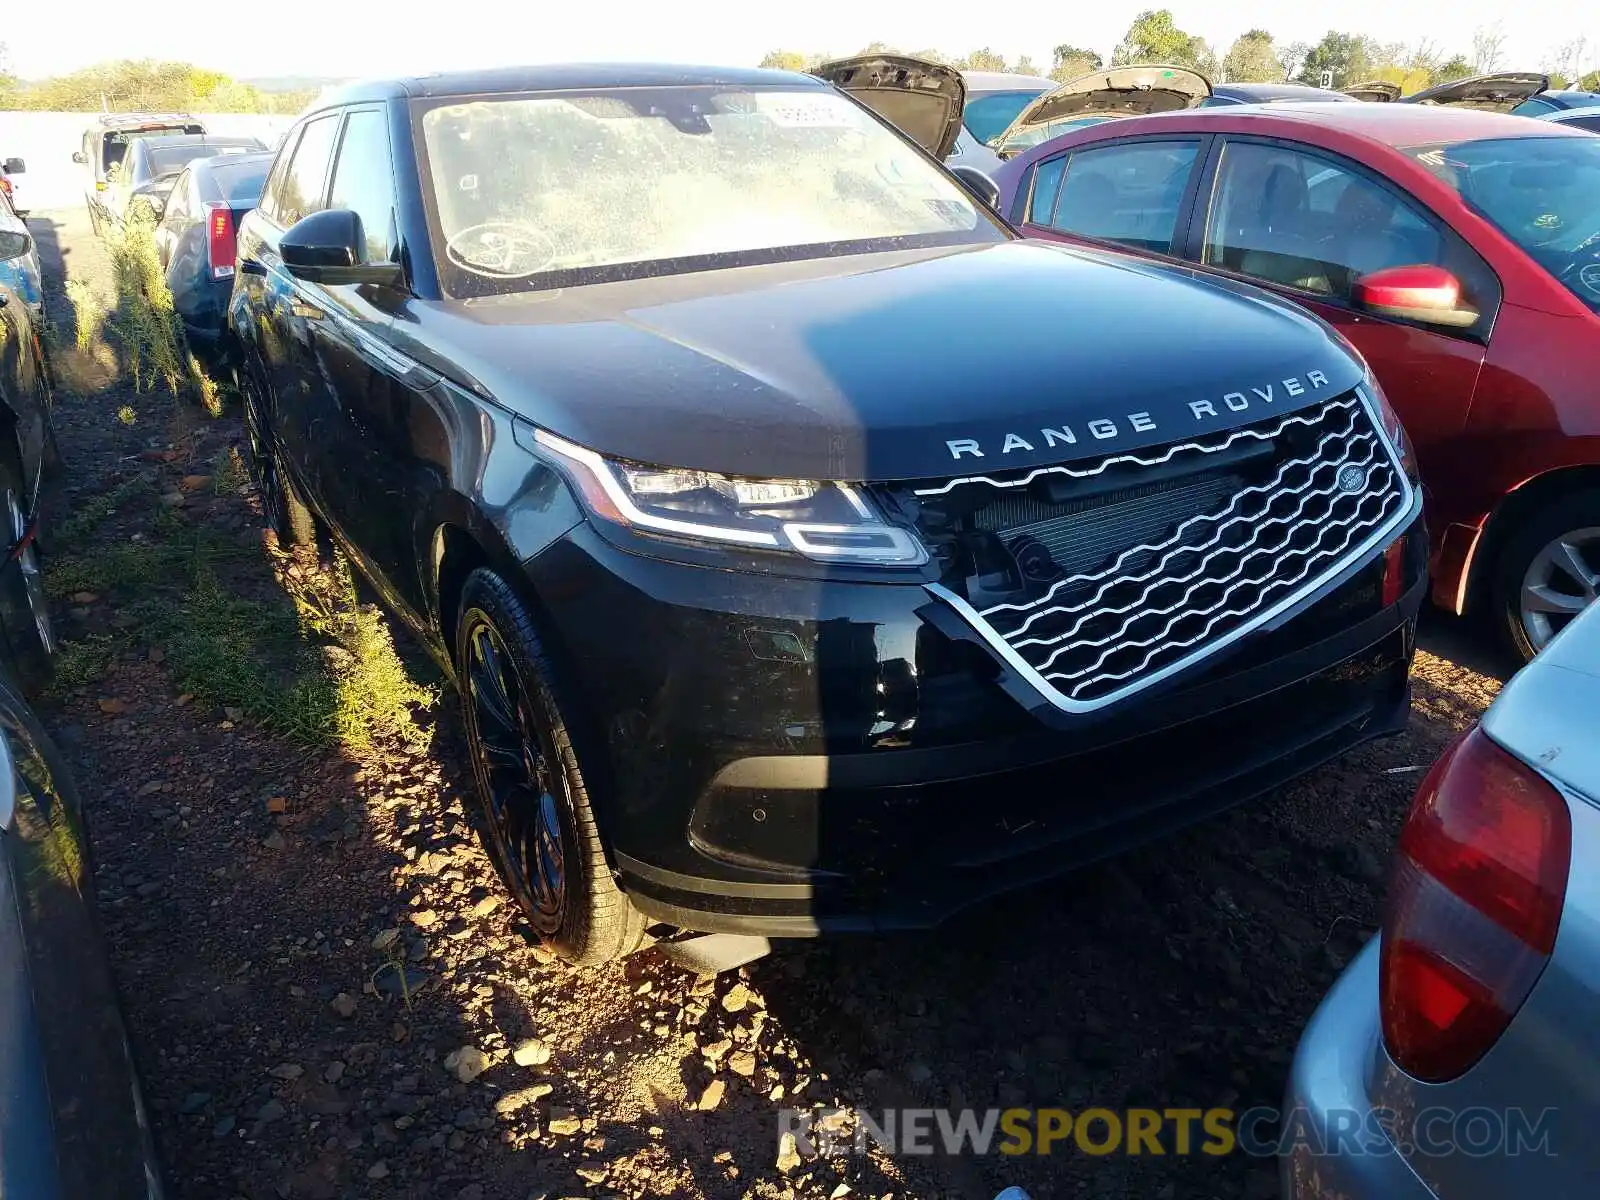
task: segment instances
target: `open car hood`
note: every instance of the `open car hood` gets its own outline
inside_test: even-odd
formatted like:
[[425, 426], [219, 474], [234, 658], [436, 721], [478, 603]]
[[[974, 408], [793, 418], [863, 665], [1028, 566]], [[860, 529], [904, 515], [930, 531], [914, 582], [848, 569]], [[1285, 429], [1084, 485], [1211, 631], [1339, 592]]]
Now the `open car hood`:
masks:
[[1364, 102], [1392, 102], [1399, 99], [1401, 92], [1400, 85], [1377, 79], [1342, 89], [1342, 93]]
[[1157, 65], [1134, 65], [1097, 70], [1073, 79], [1032, 101], [990, 145], [1003, 145], [1023, 129], [1088, 116], [1115, 117], [1147, 115], [1193, 108], [1212, 95], [1211, 83], [1202, 75], [1185, 67]]
[[952, 152], [959, 134], [967, 91], [959, 71], [944, 65], [907, 56], [871, 54], [825, 63], [811, 72], [852, 95], [942, 161]]
[[1525, 100], [1550, 88], [1549, 76], [1537, 73], [1509, 72], [1468, 78], [1435, 86], [1402, 98], [1401, 102], [1463, 107], [1488, 111], [1507, 112]]

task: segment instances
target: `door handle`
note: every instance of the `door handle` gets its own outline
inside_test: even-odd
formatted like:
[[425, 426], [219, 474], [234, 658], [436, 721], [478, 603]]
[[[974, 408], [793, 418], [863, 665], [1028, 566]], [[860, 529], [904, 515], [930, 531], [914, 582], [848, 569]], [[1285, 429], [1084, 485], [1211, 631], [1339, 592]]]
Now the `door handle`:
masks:
[[265, 266], [256, 260], [250, 259], [241, 259], [239, 263], [239, 271], [243, 274], [265, 277], [267, 273]]

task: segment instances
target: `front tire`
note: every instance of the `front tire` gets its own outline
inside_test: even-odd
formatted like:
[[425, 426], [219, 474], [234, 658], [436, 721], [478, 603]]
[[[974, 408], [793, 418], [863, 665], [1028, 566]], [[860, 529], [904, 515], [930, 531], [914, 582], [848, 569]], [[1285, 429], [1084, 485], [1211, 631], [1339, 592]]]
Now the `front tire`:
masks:
[[600, 836], [550, 660], [528, 612], [510, 585], [488, 568], [478, 568], [468, 577], [462, 592], [455, 650], [468, 744], [493, 854], [510, 891], [536, 934], [559, 957], [577, 965], [596, 965], [627, 955], [644, 944], [645, 920], [614, 882]]
[[1492, 573], [1492, 615], [1503, 646], [1521, 662], [1528, 661], [1600, 594], [1600, 490], [1586, 490], [1566, 495], [1544, 506], [1523, 522], [1501, 549]]

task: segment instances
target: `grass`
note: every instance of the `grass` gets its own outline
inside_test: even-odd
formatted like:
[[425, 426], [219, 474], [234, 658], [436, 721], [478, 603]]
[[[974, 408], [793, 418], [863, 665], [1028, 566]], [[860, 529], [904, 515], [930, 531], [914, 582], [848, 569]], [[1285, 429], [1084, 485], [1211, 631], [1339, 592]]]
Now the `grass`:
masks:
[[[427, 751], [431, 736], [419, 717], [438, 699], [438, 686], [415, 682], [400, 657], [382, 613], [359, 598], [349, 563], [337, 553], [327, 562], [310, 549], [282, 549], [274, 537], [240, 539], [167, 503], [160, 468], [140, 472], [89, 501], [58, 525], [46, 574], [46, 589], [59, 600], [85, 591], [136, 620], [126, 629], [91, 634], [66, 642], [57, 661], [55, 689], [60, 695], [91, 688], [114, 658], [142, 644], [160, 648], [175, 686], [202, 704], [239, 711], [249, 720], [312, 747], [339, 746], [362, 761]], [[187, 349], [158, 260], [148, 217], [136, 215], [106, 237], [115, 277], [116, 299], [109, 307], [77, 279], [67, 282], [82, 350], [108, 338], [136, 391], [171, 397], [168, 432], [176, 448], [204, 444], [206, 418], [223, 412], [222, 395]], [[238, 450], [229, 446], [212, 463], [210, 488], [217, 497], [240, 499], [251, 492], [251, 477]], [[117, 420], [162, 419], [154, 407], [121, 405]], [[115, 537], [101, 528], [116, 515]]]
[[[360, 759], [426, 752], [431, 736], [417, 718], [437, 701], [439, 688], [415, 683], [397, 652], [384, 617], [373, 605], [359, 603], [349, 564], [338, 554], [330, 564], [304, 553], [279, 550], [270, 538], [265, 552], [283, 591], [241, 595], [237, 577], [261, 561], [262, 551], [228, 539], [208, 527], [191, 528], [177, 518], [178, 529], [157, 537], [53, 560], [47, 575], [47, 589], [58, 598], [84, 591], [114, 598], [138, 619], [142, 636], [162, 647], [178, 688], [202, 702], [239, 710], [258, 723], [312, 746], [339, 745]], [[91, 685], [126, 642], [102, 635], [68, 643], [58, 663], [56, 687], [62, 693]]]
[[152, 490], [150, 479], [144, 473], [130, 477], [109, 491], [82, 504], [74, 512], [55, 527], [54, 535], [64, 546], [80, 541], [92, 532], [98, 525], [121, 509], [125, 503], [142, 493]]
[[[166, 283], [153, 236], [155, 222], [147, 207], [134, 206], [120, 226], [108, 228], [107, 241], [114, 270], [117, 303], [102, 322], [119, 346], [136, 391], [150, 391], [160, 386], [176, 398], [192, 400], [213, 417], [224, 410], [220, 389], [188, 349], [170, 290]], [[85, 349], [85, 308], [72, 298], [78, 317], [78, 346]]]

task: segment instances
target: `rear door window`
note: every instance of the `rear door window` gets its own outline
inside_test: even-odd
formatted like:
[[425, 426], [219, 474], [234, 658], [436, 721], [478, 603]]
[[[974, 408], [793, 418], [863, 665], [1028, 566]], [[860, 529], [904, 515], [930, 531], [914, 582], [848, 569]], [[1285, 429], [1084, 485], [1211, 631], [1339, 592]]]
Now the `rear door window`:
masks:
[[1073, 152], [1066, 159], [1064, 174], [1052, 216], [1041, 223], [1062, 231], [1155, 253], [1172, 254], [1184, 200], [1198, 157], [1199, 140], [1143, 140], [1091, 147]]
[[324, 207], [331, 156], [339, 124], [339, 114], [331, 113], [307, 123], [285, 174], [276, 199], [276, 220], [284, 227], [291, 226], [303, 217]]
[[1026, 219], [1032, 224], [1049, 225], [1053, 217], [1062, 179], [1066, 165], [1066, 155], [1042, 161], [1036, 166], [1033, 188]]

